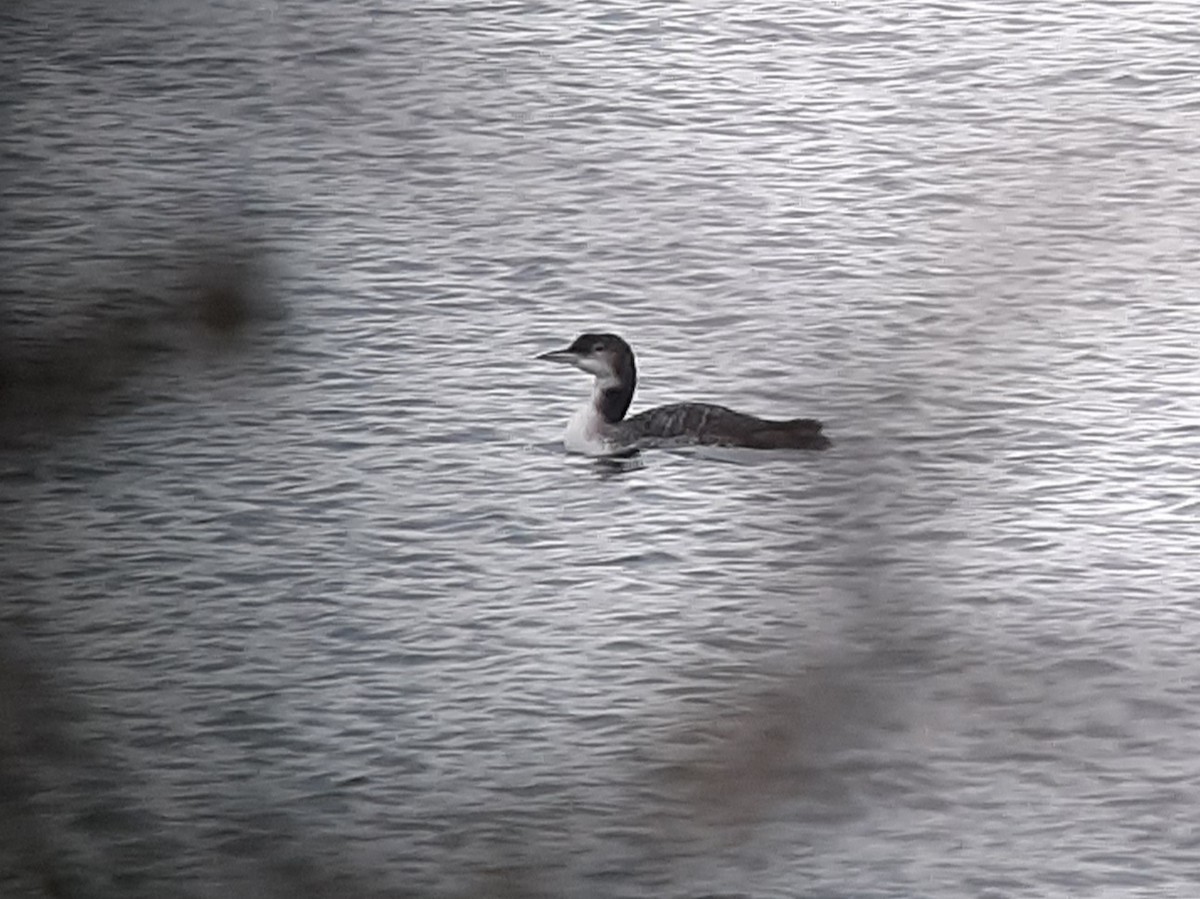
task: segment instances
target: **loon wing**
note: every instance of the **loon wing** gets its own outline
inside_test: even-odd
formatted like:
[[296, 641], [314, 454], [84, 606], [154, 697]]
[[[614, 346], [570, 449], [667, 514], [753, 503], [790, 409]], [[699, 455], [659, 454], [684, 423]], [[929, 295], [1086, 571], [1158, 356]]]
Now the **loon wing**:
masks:
[[626, 419], [617, 426], [621, 444], [637, 447], [690, 444], [746, 447], [760, 449], [825, 449], [831, 443], [821, 432], [823, 424], [815, 419], [769, 420], [738, 412], [719, 405], [700, 403], [680, 403], [653, 408]]

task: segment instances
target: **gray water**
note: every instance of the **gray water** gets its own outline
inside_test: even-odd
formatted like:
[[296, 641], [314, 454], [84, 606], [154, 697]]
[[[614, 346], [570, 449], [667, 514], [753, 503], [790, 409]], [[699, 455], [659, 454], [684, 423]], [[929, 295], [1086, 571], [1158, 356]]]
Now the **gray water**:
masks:
[[[197, 245], [262, 262], [253, 297], [283, 309], [228, 341], [168, 334], [168, 345], [57, 429], [3, 455], [5, 633], [58, 692], [69, 753], [28, 759], [29, 800], [7, 816], [46, 845], [7, 852], [14, 896], [40, 864], [88, 895], [332, 895], [683, 897], [1195, 896], [1200, 888], [1200, 663], [1196, 305], [1200, 203], [1200, 16], [1189, 3], [532, 3], [494, 5], [66, 3], [26, 1], [5, 13], [2, 257], [9, 334], [35, 349], [83, 309], [172, 296]], [[699, 398], [774, 417], [820, 416], [835, 444], [827, 454], [653, 452], [619, 468], [562, 453], [560, 430], [590, 389], [584, 376], [530, 358], [600, 327], [633, 343], [643, 377], [634, 407]], [[42, 719], [41, 698], [8, 687], [8, 720]]]

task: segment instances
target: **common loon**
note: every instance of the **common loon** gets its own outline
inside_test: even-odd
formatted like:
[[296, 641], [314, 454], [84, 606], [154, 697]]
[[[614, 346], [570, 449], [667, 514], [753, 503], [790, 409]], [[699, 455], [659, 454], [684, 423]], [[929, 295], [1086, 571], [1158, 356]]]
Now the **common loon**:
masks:
[[573, 365], [595, 377], [591, 401], [576, 412], [569, 422], [563, 439], [566, 450], [593, 456], [613, 455], [649, 447], [691, 445], [730, 446], [760, 449], [826, 449], [831, 443], [822, 433], [822, 422], [813, 419], [767, 420], [708, 403], [679, 403], [657, 407], [625, 419], [637, 382], [634, 354], [627, 341], [612, 333], [584, 333], [566, 349], [542, 354], [536, 358]]

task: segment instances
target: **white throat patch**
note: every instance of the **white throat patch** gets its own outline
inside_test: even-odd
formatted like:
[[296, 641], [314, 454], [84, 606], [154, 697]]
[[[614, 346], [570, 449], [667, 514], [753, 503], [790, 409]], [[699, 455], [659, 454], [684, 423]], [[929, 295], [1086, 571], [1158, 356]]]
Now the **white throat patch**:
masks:
[[597, 376], [593, 386], [592, 397], [574, 413], [568, 423], [563, 439], [566, 451], [590, 455], [606, 455], [609, 451], [608, 442], [605, 436], [607, 424], [599, 410], [599, 399], [604, 390], [619, 384], [607, 369], [603, 376]]

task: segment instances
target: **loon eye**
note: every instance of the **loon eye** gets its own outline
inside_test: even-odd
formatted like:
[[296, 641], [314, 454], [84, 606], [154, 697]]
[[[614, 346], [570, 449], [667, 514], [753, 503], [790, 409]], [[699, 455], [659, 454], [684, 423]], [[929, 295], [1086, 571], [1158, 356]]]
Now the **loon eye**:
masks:
[[601, 353], [604, 349], [604, 344], [598, 342], [593, 345], [590, 352], [596, 353]]

